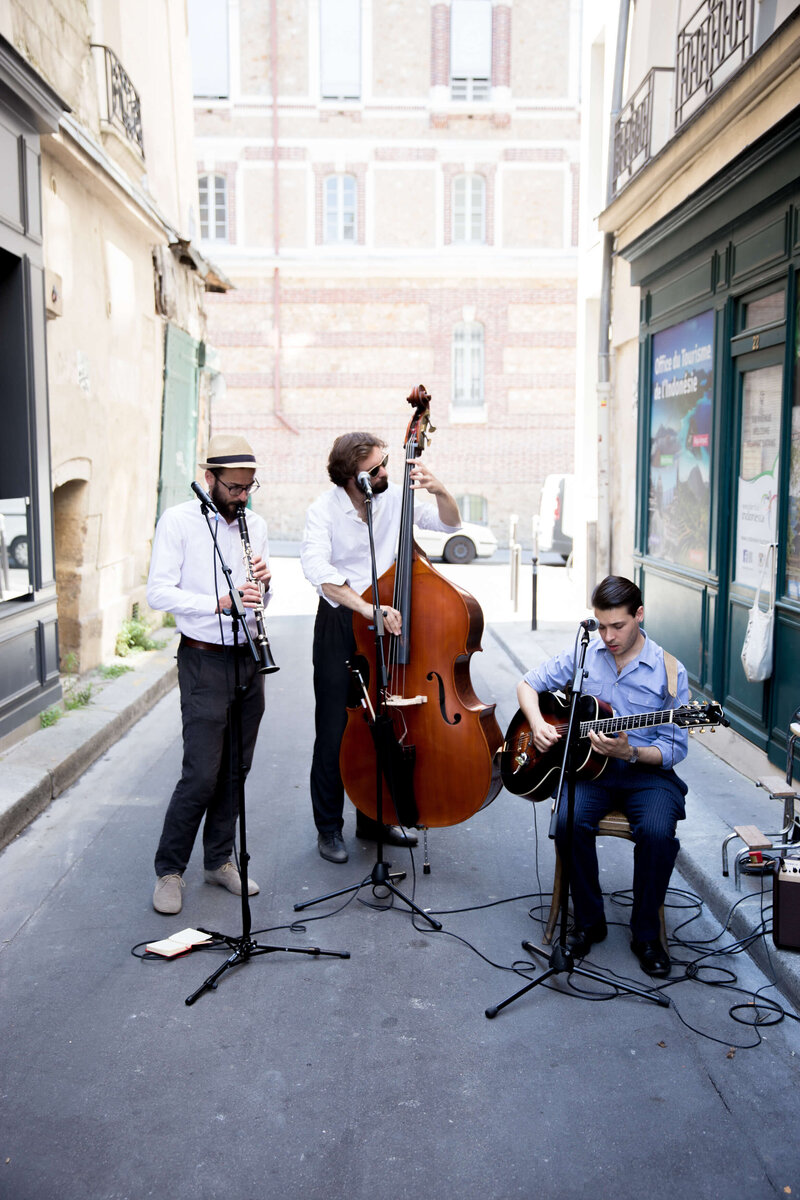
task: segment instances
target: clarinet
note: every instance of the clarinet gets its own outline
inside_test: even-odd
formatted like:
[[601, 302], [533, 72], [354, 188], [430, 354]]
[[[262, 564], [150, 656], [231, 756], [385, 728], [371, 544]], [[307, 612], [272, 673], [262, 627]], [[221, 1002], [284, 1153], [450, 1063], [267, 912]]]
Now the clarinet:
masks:
[[[269, 641], [266, 633], [264, 621], [264, 607], [262, 603], [252, 609], [257, 629], [257, 635], [255, 641], [258, 650], [260, 662], [259, 671], [263, 674], [274, 673], [280, 669], [275, 663], [271, 653]], [[253, 558], [245, 516], [245, 506], [240, 504], [237, 508], [237, 518], [243, 550], [247, 581], [256, 584], [261, 589], [260, 581], [256, 579], [253, 568]]]

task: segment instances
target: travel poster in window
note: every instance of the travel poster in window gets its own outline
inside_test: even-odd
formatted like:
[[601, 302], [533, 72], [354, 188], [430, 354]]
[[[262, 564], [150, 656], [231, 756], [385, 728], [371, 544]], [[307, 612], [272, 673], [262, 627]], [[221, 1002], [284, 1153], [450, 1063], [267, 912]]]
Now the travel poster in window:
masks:
[[710, 512], [710, 477], [712, 418], [714, 313], [710, 310], [654, 335], [652, 346], [648, 551], [650, 555], [681, 565], [702, 570], [707, 566]]

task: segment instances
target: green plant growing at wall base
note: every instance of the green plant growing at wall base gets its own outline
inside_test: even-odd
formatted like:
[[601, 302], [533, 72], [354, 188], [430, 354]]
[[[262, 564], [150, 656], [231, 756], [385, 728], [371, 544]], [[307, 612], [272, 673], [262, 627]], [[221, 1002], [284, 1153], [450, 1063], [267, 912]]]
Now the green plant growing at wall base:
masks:
[[140, 650], [149, 651], [161, 648], [163, 643], [152, 638], [146, 622], [133, 618], [124, 622], [116, 640], [115, 652], [120, 657], [126, 657], [133, 651]]
[[41, 728], [47, 728], [56, 724], [59, 719], [63, 716], [63, 709], [58, 705], [53, 705], [39, 714]]
[[112, 680], [118, 678], [126, 673], [132, 672], [134, 668], [126, 664], [120, 663], [104, 664], [98, 668], [98, 672], [103, 679], [108, 680]]

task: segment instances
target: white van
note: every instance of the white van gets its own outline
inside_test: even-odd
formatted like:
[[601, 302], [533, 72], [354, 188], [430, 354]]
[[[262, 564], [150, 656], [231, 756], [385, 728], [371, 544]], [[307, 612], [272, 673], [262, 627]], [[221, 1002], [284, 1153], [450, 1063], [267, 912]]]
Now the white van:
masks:
[[541, 491], [539, 510], [538, 539], [539, 552], [559, 554], [565, 564], [573, 550], [574, 500], [575, 475], [569, 474], [550, 474], [545, 478]]

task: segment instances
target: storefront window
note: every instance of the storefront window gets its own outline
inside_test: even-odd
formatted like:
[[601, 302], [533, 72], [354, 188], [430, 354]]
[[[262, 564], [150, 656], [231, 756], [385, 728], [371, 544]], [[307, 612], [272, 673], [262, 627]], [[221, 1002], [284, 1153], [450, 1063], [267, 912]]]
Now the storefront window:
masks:
[[745, 314], [744, 329], [751, 329], [785, 320], [785, 292], [781, 290], [745, 304]]
[[758, 587], [769, 545], [775, 543], [777, 527], [778, 481], [781, 415], [782, 368], [778, 364], [745, 372], [743, 382], [741, 431], [738, 488], [737, 492], [735, 582], [752, 587]]
[[707, 567], [710, 517], [710, 476], [712, 412], [714, 314], [709, 311], [654, 335], [651, 402], [648, 554], [680, 565], [700, 569]]
[[30, 516], [29, 501], [27, 497], [0, 498], [0, 601], [14, 599], [28, 594], [33, 591], [30, 563]]
[[791, 446], [789, 467], [788, 510], [786, 536], [786, 594], [796, 600], [800, 600], [800, 304], [798, 308], [795, 341], [794, 395], [791, 417]]

